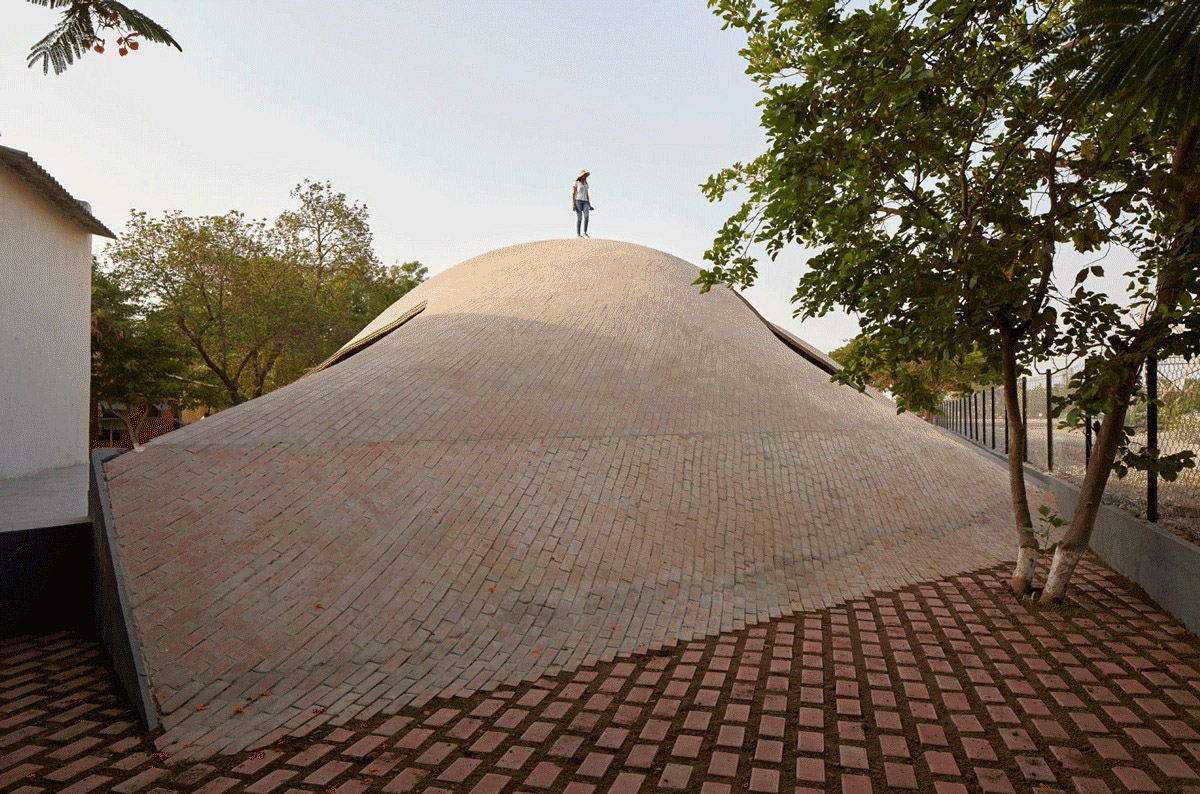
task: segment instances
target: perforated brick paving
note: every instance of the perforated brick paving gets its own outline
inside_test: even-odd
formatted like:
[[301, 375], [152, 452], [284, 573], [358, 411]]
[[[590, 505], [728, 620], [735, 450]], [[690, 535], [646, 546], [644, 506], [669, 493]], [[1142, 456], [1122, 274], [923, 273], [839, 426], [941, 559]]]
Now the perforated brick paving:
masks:
[[[1011, 553], [1009, 497], [1003, 472], [972, 450], [886, 401], [841, 385], [773, 333], [740, 298], [723, 288], [701, 295], [695, 266], [659, 251], [609, 240], [538, 242], [495, 251], [449, 269], [413, 290], [379, 319], [382, 323], [423, 303], [424, 310], [362, 352], [286, 387], [176, 431], [106, 463], [116, 549], [150, 686], [165, 728], [159, 747], [178, 754], [248, 749], [306, 725], [312, 730], [408, 705], [526, 681], [741, 628], [754, 623], [999, 562]], [[236, 704], [246, 711], [235, 727], [225, 717]]]
[[0, 791], [237, 792], [624, 792], [651, 791], [735, 792], [1036, 791], [1118, 792], [1131, 791], [1200, 792], [1200, 642], [1089, 556], [1077, 573], [1073, 604], [1059, 613], [1018, 606], [1005, 590], [1008, 567], [997, 567], [880, 594], [645, 654], [541, 678], [522, 686], [402, 708], [396, 715], [302, 730], [258, 751], [215, 756], [199, 763], [156, 752], [116, 694], [93, 643], [68, 635], [0, 641]]

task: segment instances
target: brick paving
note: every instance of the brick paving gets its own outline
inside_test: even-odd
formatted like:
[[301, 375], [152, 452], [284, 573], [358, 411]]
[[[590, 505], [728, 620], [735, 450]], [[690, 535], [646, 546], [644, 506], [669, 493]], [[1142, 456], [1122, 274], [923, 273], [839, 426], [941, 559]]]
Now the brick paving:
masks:
[[[406, 295], [379, 322], [427, 303], [413, 319], [353, 357], [270, 394], [169, 434], [106, 464], [117, 546], [150, 686], [165, 728], [160, 748], [199, 754], [251, 748], [306, 725], [336, 725], [427, 700], [512, 684], [686, 641], [999, 562], [1011, 553], [1009, 497], [1003, 474], [993, 463], [882, 399], [828, 382], [828, 375], [780, 341], [731, 291], [697, 292], [693, 264], [641, 246], [597, 240], [536, 242], [495, 251], [445, 271]], [[236, 726], [225, 718], [235, 704], [245, 710]]]
[[304, 728], [261, 749], [194, 761], [157, 751], [118, 697], [93, 643], [70, 634], [0, 641], [0, 792], [139, 792], [540, 792], [844, 792], [927, 791], [940, 792], [1200, 792], [1200, 642], [1090, 556], [1078, 571], [1073, 603], [1061, 612], [1030, 611], [1005, 592], [1008, 567], [995, 567], [894, 590], [648, 653], [544, 677], [519, 686], [403, 707], [396, 714]]

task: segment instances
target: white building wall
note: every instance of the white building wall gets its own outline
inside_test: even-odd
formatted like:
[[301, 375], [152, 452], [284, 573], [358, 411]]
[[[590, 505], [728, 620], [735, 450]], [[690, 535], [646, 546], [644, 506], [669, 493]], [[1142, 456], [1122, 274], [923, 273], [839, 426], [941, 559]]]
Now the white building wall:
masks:
[[0, 166], [0, 480], [86, 462], [90, 367], [90, 292], [91, 236], [11, 173]]

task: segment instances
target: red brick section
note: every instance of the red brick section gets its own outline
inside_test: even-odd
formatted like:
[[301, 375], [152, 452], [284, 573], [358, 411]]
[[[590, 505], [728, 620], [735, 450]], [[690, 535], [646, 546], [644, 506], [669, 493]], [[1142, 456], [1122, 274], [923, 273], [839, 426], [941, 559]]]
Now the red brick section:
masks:
[[[326, 370], [174, 432], [106, 464], [118, 548], [153, 694], [162, 708], [162, 748], [172, 752], [240, 750], [301, 727], [372, 718], [380, 702], [391, 708], [517, 683], [685, 641], [1000, 562], [1012, 552], [1009, 499], [1002, 471], [975, 451], [888, 403], [840, 385], [784, 344], [739, 299], [725, 290], [698, 293], [695, 266], [661, 252], [616, 242], [573, 240], [530, 244], [496, 251], [449, 269], [405, 296], [391, 312], [427, 300], [426, 310], [364, 351]], [[237, 728], [226, 721], [235, 705], [247, 712]]]
[[995, 568], [880, 594], [649, 654], [548, 677], [515, 688], [429, 702], [420, 708], [284, 737], [262, 750], [189, 761], [160, 754], [135, 731], [132, 715], [119, 703], [93, 644], [69, 635], [0, 642], [0, 791], [246, 792], [610, 792], [664, 791], [731, 792], [1040, 791], [1115, 792], [1132, 791], [1200, 792], [1200, 642], [1090, 557], [1077, 574], [1076, 602], [1062, 612], [1028, 611], [1005, 594], [1006, 568]]

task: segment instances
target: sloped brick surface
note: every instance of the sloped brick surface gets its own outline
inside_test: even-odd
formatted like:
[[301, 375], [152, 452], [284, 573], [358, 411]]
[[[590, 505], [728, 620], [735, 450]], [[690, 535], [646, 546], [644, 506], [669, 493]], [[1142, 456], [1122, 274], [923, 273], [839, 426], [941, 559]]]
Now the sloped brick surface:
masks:
[[[166, 727], [159, 746], [201, 754], [250, 747], [303, 726], [366, 718], [435, 697], [470, 693], [740, 628], [751, 623], [1005, 560], [1012, 544], [1005, 477], [994, 465], [884, 401], [828, 382], [828, 376], [782, 344], [737, 297], [727, 291], [697, 292], [695, 266], [660, 252], [622, 243], [574, 240], [523, 245], [493, 252], [439, 274], [383, 313], [380, 324], [426, 300], [423, 312], [361, 353], [276, 392], [184, 428], [106, 464], [118, 544], [151, 685]], [[265, 690], [235, 726], [225, 712]]]
[[[1200, 792], [1200, 641], [1123, 585], [1112, 572], [1088, 557], [1077, 575], [1076, 602], [1061, 612], [1030, 612], [1005, 593], [1006, 566], [890, 591], [693, 642], [669, 651], [630, 657], [468, 697], [443, 699], [335, 727], [311, 725], [264, 748], [196, 762], [156, 750], [136, 733], [131, 712], [121, 706], [91, 643], [69, 635], [0, 642], [0, 791], [233, 792], [529, 792], [939, 791]], [[223, 714], [232, 729], [255, 710], [251, 700], [242, 715]]]

